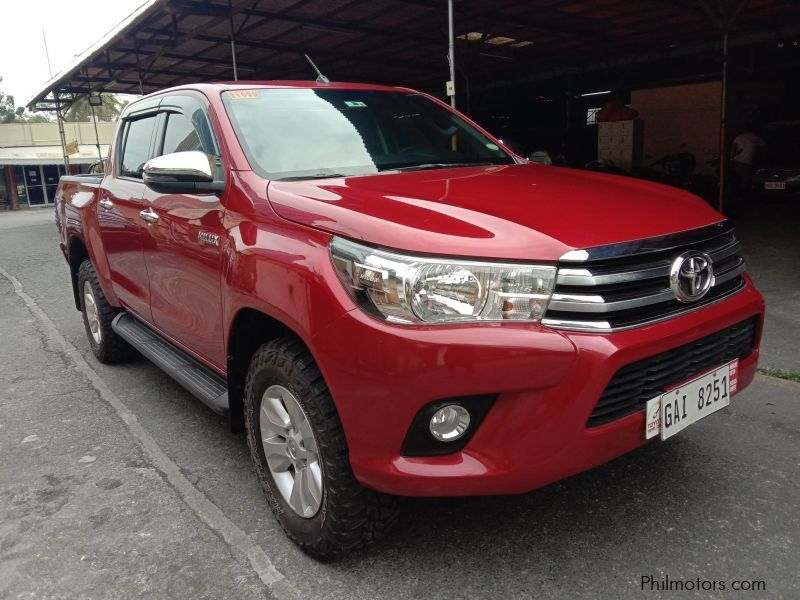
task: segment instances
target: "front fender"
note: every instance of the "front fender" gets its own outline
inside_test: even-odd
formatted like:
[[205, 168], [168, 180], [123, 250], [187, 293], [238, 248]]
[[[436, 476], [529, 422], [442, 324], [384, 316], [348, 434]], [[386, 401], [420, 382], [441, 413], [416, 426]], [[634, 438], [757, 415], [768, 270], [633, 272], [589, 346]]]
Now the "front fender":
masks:
[[330, 261], [329, 248], [330, 235], [307, 227], [277, 221], [257, 222], [246, 220], [229, 227], [229, 236], [225, 250], [226, 258], [224, 284], [227, 288], [223, 296], [226, 331], [230, 330], [237, 313], [244, 308], [254, 309], [280, 322], [302, 339], [315, 356], [314, 334], [323, 329], [354, 306], [341, 285]]

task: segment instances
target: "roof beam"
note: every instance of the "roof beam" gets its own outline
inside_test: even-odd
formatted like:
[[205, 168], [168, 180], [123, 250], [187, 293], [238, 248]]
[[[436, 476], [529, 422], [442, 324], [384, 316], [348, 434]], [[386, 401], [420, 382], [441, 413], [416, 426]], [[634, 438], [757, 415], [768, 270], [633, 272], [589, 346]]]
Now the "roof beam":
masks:
[[[236, 39], [237, 47], [253, 48], [271, 50], [277, 52], [295, 55], [301, 58], [304, 50], [312, 52], [316, 55], [343, 60], [353, 60], [356, 56], [326, 49], [311, 48], [303, 49], [291, 45], [272, 42]], [[356, 58], [359, 62], [380, 65], [389, 65], [404, 69], [427, 68], [433, 66], [429, 63], [402, 61], [380, 57], [360, 56]], [[181, 36], [182, 40], [193, 39], [210, 43], [217, 46], [230, 44], [229, 38], [199, 33], [193, 33], [187, 37]], [[139, 40], [140, 47], [158, 45], [162, 50], [166, 48], [165, 41], [152, 38]], [[154, 31], [148, 27], [147, 31], [156, 35], [166, 35], [161, 31]], [[188, 60], [187, 56], [178, 54], [178, 58]], [[164, 52], [153, 52], [153, 55], [164, 55]], [[214, 63], [220, 63], [216, 59]]]
[[[600, 38], [607, 37], [604, 24], [591, 19], [580, 17], [548, 8], [536, 7], [534, 3], [530, 3], [531, 8], [536, 9], [524, 15], [504, 13], [502, 8], [498, 9], [496, 3], [474, 2], [463, 1], [456, 5], [456, 9], [459, 24], [478, 18], [489, 19], [497, 26], [520, 27], [530, 30], [562, 36], [588, 36]], [[399, 3], [412, 5], [433, 10], [440, 13], [446, 13], [446, 4], [437, 0], [395, 0]], [[459, 32], [464, 28], [459, 26]]]
[[189, 0], [168, 0], [165, 6], [165, 12], [170, 14], [185, 15], [207, 16], [212, 17], [223, 17], [228, 18], [229, 12], [227, 5], [218, 5], [211, 2], [196, 2]]
[[399, 31], [392, 29], [381, 29], [358, 24], [315, 17], [311, 18], [279, 12], [256, 9], [242, 9], [240, 14], [299, 24], [303, 26], [311, 26], [335, 33], [354, 33], [416, 41], [428, 43], [441, 43], [439, 38], [410, 31]]

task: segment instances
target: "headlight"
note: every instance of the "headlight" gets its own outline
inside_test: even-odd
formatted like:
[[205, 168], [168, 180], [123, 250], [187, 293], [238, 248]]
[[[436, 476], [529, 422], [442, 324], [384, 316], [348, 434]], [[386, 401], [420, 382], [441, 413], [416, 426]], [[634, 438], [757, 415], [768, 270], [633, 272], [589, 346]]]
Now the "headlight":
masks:
[[539, 321], [544, 313], [555, 283], [556, 270], [554, 266], [467, 261], [414, 256], [380, 250], [335, 236], [330, 244], [333, 264], [344, 286], [362, 309], [385, 320], [407, 324], [513, 320], [518, 321]]

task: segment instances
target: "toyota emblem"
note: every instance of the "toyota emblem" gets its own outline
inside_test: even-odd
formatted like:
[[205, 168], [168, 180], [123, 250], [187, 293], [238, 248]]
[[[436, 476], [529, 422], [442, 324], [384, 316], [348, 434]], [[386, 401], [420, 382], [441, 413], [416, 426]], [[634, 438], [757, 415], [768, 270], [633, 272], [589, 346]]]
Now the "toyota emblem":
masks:
[[677, 300], [685, 303], [697, 301], [704, 297], [714, 283], [712, 260], [707, 254], [697, 251], [690, 251], [682, 254], [673, 261], [670, 276], [670, 286]]

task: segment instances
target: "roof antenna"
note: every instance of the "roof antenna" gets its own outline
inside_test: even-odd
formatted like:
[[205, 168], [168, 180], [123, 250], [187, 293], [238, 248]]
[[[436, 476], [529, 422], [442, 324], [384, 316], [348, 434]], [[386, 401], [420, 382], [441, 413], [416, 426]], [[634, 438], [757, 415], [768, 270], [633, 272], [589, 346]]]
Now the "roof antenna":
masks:
[[319, 84], [326, 85], [330, 84], [330, 80], [324, 75], [322, 73], [311, 59], [308, 54], [304, 54], [306, 59], [317, 74], [316, 82]]

